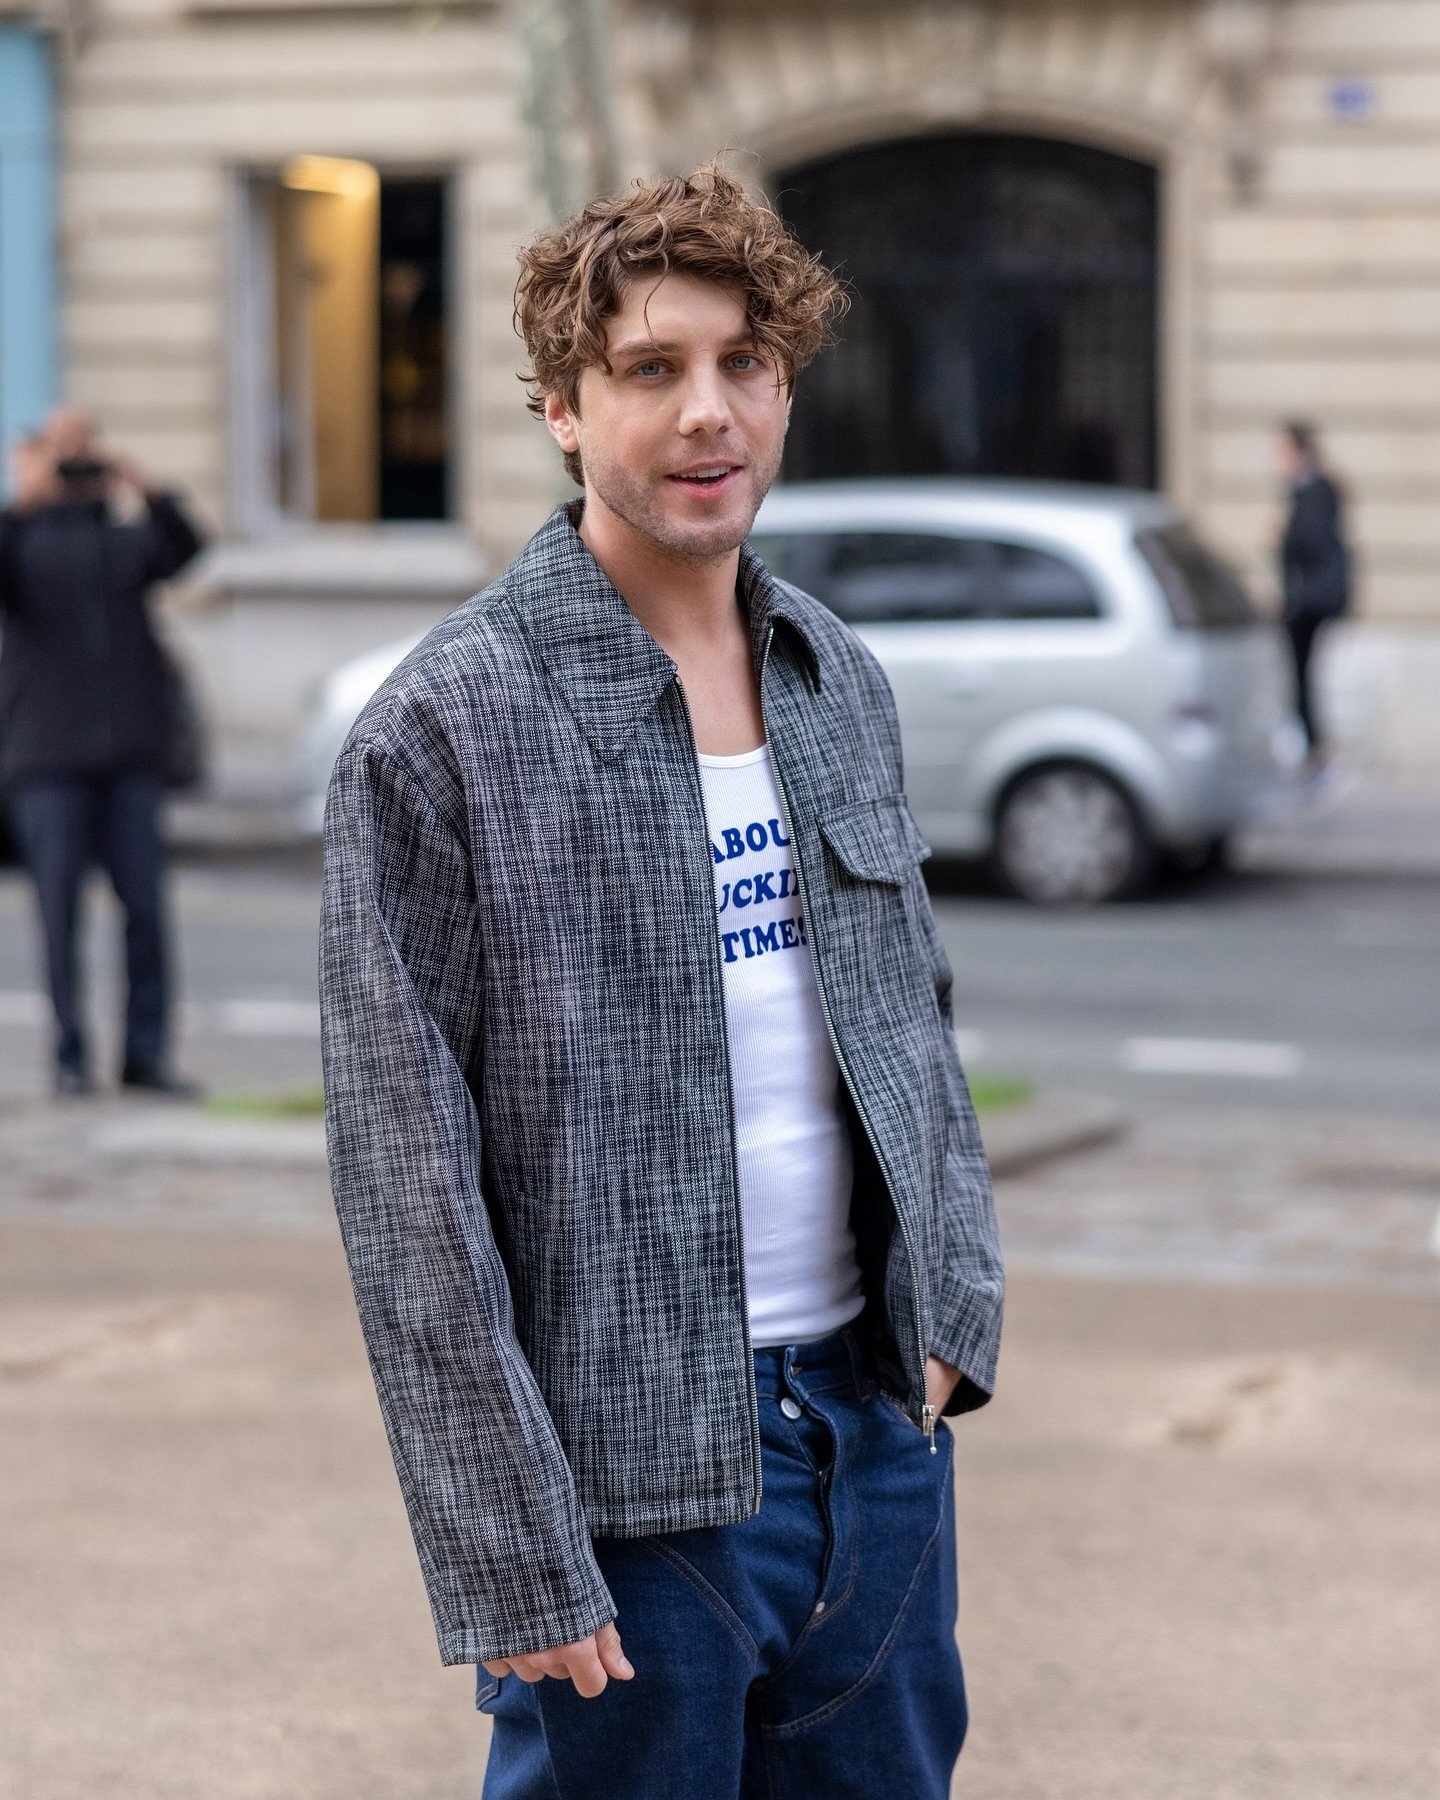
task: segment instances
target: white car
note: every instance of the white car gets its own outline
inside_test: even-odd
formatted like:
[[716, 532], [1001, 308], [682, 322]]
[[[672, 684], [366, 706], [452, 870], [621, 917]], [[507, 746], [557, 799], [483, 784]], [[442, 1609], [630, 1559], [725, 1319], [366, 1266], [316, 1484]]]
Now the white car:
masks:
[[[1171, 504], [1157, 495], [1086, 487], [974, 480], [906, 479], [793, 485], [772, 490], [757, 519], [752, 541], [773, 572], [818, 597], [855, 628], [884, 666], [894, 689], [905, 746], [907, 795], [922, 832], [941, 855], [989, 859], [1009, 889], [1036, 903], [1095, 903], [1137, 891], [1165, 855], [1194, 864], [1219, 857], [1230, 834], [1286, 807], [1305, 753], [1282, 642], [1233, 573], [1200, 542]], [[318, 826], [329, 769], [360, 708], [419, 638], [391, 644], [345, 665], [324, 684], [304, 749], [303, 806], [307, 823]]]

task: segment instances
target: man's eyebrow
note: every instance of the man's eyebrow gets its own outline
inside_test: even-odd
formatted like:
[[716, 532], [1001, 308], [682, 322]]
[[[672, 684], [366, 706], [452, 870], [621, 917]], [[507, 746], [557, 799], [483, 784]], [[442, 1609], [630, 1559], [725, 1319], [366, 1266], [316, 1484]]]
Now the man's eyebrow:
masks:
[[[646, 339], [638, 339], [625, 342], [608, 352], [612, 360], [620, 360], [643, 354], [671, 354], [685, 348], [679, 344]], [[729, 350], [754, 346], [753, 334], [744, 333], [723, 347]]]

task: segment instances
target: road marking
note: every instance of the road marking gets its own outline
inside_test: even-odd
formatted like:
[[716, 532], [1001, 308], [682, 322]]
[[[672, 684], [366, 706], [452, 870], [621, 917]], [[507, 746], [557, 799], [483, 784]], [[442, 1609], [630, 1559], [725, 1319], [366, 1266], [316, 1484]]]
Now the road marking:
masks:
[[320, 1032], [320, 1011], [318, 1003], [268, 999], [237, 999], [218, 1003], [210, 1010], [214, 1028], [225, 1035], [256, 1037], [317, 1037]]
[[[187, 1002], [182, 1009], [186, 1027], [200, 1033], [214, 1032], [224, 1036], [314, 1038], [320, 1034], [320, 1009], [316, 1002], [279, 999], [233, 999], [213, 1003]], [[48, 999], [38, 992], [0, 992], [0, 1028], [31, 1028], [46, 1025], [51, 1015]]]
[[1300, 1048], [1292, 1044], [1254, 1041], [1140, 1037], [1126, 1040], [1121, 1049], [1122, 1065], [1137, 1073], [1214, 1075], [1269, 1079], [1295, 1078], [1301, 1071], [1304, 1059]]

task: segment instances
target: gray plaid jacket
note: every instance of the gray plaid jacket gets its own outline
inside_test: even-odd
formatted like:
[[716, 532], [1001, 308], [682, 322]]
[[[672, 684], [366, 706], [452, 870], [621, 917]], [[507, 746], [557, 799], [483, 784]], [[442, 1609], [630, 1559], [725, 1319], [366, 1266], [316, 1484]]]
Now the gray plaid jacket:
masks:
[[[615, 1615], [590, 1541], [739, 1522], [760, 1506], [759, 1439], [747, 1327], [730, 1081], [710, 853], [691, 726], [675, 667], [626, 607], [577, 536], [575, 507], [559, 509], [503, 577], [444, 621], [384, 684], [358, 722], [337, 764], [327, 808], [322, 978], [328, 1136], [333, 1188], [378, 1394], [447, 1663], [494, 1659], [578, 1640]], [[897, 718], [883, 672], [850, 631], [816, 601], [772, 578], [746, 549], [740, 579], [824, 1004], [850, 1101], [857, 1173], [853, 1214], [868, 1302], [862, 1321], [886, 1378], [921, 1426], [927, 1352], [964, 1372], [949, 1412], [982, 1404], [993, 1384], [1003, 1288], [987, 1165], [949, 1024], [949, 975], [918, 866], [928, 852], [904, 804]]]

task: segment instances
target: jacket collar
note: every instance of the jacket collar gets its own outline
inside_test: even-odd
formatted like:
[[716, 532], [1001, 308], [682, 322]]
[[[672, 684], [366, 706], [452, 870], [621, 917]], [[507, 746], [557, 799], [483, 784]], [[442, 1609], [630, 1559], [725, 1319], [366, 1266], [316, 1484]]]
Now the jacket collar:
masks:
[[[676, 665], [636, 618], [577, 533], [584, 501], [575, 500], [559, 506], [510, 568], [503, 582], [523, 625], [577, 721], [602, 761], [613, 760], [677, 675]], [[757, 670], [775, 624], [782, 621], [798, 635], [818, 687], [819, 665], [813, 631], [796, 596], [776, 582], [748, 544], [741, 548], [738, 593], [749, 622]]]

